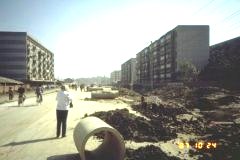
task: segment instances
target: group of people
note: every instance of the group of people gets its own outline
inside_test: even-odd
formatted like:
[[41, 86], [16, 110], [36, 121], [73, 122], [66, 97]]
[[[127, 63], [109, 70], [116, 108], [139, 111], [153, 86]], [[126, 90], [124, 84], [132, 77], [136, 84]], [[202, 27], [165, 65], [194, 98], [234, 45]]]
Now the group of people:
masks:
[[[56, 112], [57, 126], [56, 133], [56, 137], [59, 138], [61, 133], [61, 136], [66, 138], [67, 119], [68, 113], [69, 108], [73, 108], [72, 99], [68, 91], [66, 91], [66, 89], [64, 85], [63, 86], [62, 84], [61, 89], [57, 94], [56, 98], [57, 102]], [[25, 98], [25, 89], [22, 84], [18, 89], [17, 91], [18, 93], [18, 103], [19, 105], [24, 102]], [[36, 87], [35, 91], [37, 99], [37, 102], [42, 102], [43, 98], [42, 96], [43, 90], [43, 89], [40, 84], [39, 86]], [[9, 87], [9, 100], [12, 100], [14, 96], [12, 87]]]
[[[26, 97], [25, 94], [25, 89], [23, 85], [21, 85], [18, 89], [17, 91], [18, 95], [18, 105], [20, 106], [24, 102]], [[42, 96], [43, 90], [43, 89], [41, 85], [40, 85], [36, 87], [35, 92], [37, 99], [37, 103], [41, 103], [43, 100]], [[12, 99], [13, 101], [14, 96], [14, 92], [12, 88], [13, 87], [9, 87], [8, 93], [10, 102]]]
[[[67, 86], [71, 89], [77, 90], [78, 86], [77, 84], [70, 84]], [[85, 85], [83, 84], [82, 83], [79, 87], [81, 91], [81, 92], [85, 90]]]

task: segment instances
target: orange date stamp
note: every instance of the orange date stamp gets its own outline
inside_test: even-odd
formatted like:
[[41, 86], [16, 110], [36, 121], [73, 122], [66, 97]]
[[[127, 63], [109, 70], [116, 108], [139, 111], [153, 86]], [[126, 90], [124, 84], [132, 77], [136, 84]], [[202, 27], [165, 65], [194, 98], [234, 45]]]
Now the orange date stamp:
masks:
[[187, 149], [191, 147], [192, 147], [199, 150], [204, 149], [216, 149], [218, 145], [217, 146], [217, 142], [203, 141], [199, 141], [192, 144], [191, 142], [191, 144], [187, 142], [177, 142], [178, 148], [181, 149]]

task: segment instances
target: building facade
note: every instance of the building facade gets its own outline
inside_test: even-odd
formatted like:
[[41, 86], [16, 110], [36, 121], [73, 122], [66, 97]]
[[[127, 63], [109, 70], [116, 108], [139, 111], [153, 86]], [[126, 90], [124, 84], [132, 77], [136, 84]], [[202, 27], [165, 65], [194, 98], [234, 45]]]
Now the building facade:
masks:
[[121, 65], [121, 82], [122, 86], [131, 88], [136, 82], [136, 58], [132, 58], [130, 59]]
[[145, 48], [140, 52], [136, 55], [136, 83], [139, 84], [145, 84], [145, 86], [150, 85], [151, 81], [150, 68], [150, 49], [151, 48], [147, 47]]
[[157, 40], [152, 43], [136, 55], [137, 59], [136, 65], [137, 81], [138, 84], [147, 87], [151, 87], [151, 88], [160, 86], [164, 82], [169, 82], [178, 80], [177, 74], [179, 70], [179, 65], [184, 61], [189, 61], [196, 66], [197, 70], [202, 70], [207, 63], [209, 58], [209, 26], [205, 25], [181, 25], [168, 32]]
[[119, 70], [117, 71], [113, 71], [110, 76], [111, 84], [117, 84], [120, 80], [121, 82], [121, 71]]
[[200, 77], [204, 80], [217, 82], [218, 84], [222, 84], [226, 87], [232, 88], [237, 89], [235, 88], [240, 88], [240, 82], [239, 84], [240, 76], [240, 37], [237, 37], [232, 39], [210, 46], [210, 55], [209, 62], [208, 64], [200, 75]]
[[31, 37], [25, 32], [0, 32], [0, 76], [6, 77], [22, 81], [31, 81], [54, 82], [54, 57], [53, 53]]

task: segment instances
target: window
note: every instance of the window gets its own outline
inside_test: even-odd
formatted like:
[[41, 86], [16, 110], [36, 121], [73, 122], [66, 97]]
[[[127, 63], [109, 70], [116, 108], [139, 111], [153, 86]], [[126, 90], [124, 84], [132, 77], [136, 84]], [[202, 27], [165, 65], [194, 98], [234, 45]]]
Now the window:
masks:
[[161, 47], [160, 50], [160, 52], [164, 52], [164, 47]]
[[148, 51], [147, 47], [145, 50], [145, 53], [149, 52]]
[[164, 38], [163, 36], [160, 40], [160, 43], [163, 43], [165, 39]]
[[167, 73], [166, 76], [167, 78], [171, 78], [171, 73]]
[[170, 62], [169, 64], [166, 65], [166, 68], [170, 68], [171, 66]]
[[169, 35], [166, 35], [166, 39], [169, 40], [171, 38], [171, 34], [167, 34]]

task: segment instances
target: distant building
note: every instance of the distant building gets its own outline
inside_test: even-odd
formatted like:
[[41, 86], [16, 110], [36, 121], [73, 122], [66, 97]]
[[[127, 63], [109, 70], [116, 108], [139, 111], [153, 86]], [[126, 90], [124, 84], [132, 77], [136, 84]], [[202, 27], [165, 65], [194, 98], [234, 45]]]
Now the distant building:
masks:
[[101, 78], [100, 84], [103, 85], [110, 85], [110, 78], [108, 77], [104, 77], [106, 76], [102, 77]]
[[33, 81], [50, 82], [54, 82], [54, 57], [53, 53], [46, 48], [41, 44], [25, 33], [27, 32], [0, 32], [0, 76], [2, 76], [22, 81], [28, 81], [35, 82]]
[[113, 71], [110, 76], [110, 79], [112, 84], [117, 84], [120, 80], [121, 82], [121, 71], [120, 70], [118, 71]]
[[98, 76], [99, 77], [84, 78], [79, 78], [75, 79], [75, 81], [78, 85], [82, 84], [89, 85], [93, 84], [98, 85], [109, 85], [110, 83], [110, 79], [109, 77], [105, 77], [104, 75], [104, 77]]
[[136, 55], [136, 83], [144, 86], [150, 85], [151, 83], [150, 61], [150, 49], [151, 48], [147, 47], [144, 49]]
[[197, 69], [202, 70], [205, 65], [207, 64], [209, 56], [209, 25], [180, 25], [168, 32], [157, 40], [141, 51], [136, 55], [137, 63], [136, 61], [137, 84], [144, 86], [148, 86], [152, 88], [160, 86], [164, 82], [174, 81], [177, 80], [177, 73], [179, 70], [179, 65], [181, 62], [186, 60], [189, 61], [196, 66]]
[[121, 65], [121, 84], [125, 87], [129, 87], [131, 88], [136, 82], [136, 58], [132, 58], [130, 59]]
[[210, 53], [209, 62], [202, 73], [201, 72], [200, 76], [203, 80], [219, 82], [217, 83], [222, 84], [226, 85], [228, 87], [233, 88], [235, 89], [240, 88], [240, 82], [239, 84], [240, 76], [240, 37], [237, 37], [232, 39], [210, 46]]

